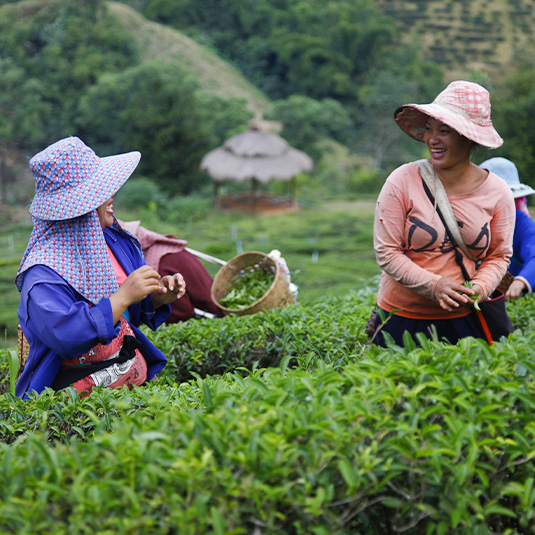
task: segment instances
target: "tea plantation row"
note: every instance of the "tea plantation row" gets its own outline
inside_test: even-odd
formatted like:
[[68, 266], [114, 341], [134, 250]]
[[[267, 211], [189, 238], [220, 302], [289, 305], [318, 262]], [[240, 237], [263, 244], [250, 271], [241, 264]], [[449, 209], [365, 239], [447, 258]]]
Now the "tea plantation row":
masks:
[[418, 349], [409, 338], [404, 348], [380, 349], [368, 346], [364, 330], [373, 302], [373, 288], [311, 306], [298, 305], [254, 316], [194, 321], [164, 328], [150, 336], [170, 357], [170, 362], [157, 381], [131, 391], [99, 390], [82, 401], [72, 389], [56, 394], [48, 391], [24, 403], [9, 393], [8, 351], [0, 353], [3, 377], [0, 404], [0, 533], [79, 534], [298, 534], [523, 534], [534, 533], [535, 483], [535, 328], [529, 319], [535, 311], [535, 299], [525, 298], [508, 307], [518, 329], [509, 340], [490, 347], [483, 342], [469, 338], [454, 346], [424, 339]]

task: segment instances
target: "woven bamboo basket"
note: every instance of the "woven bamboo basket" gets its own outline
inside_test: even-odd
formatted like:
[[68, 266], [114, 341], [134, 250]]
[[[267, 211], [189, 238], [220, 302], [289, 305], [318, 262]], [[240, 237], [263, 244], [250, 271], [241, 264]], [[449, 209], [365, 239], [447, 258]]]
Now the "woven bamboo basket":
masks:
[[[219, 270], [214, 278], [211, 290], [212, 299], [224, 314], [247, 315], [283, 306], [294, 303], [294, 297], [289, 288], [289, 284], [276, 261], [264, 253], [254, 251], [240, 254], [229, 261]], [[271, 286], [261, 298], [246, 307], [235, 309], [227, 308], [219, 303], [232, 287], [237, 277], [246, 270], [255, 270], [257, 269], [268, 270], [275, 274], [274, 280]]]
[[17, 377], [20, 375], [28, 357], [30, 348], [30, 345], [24, 334], [20, 325], [18, 325], [18, 349], [19, 365], [19, 369]]

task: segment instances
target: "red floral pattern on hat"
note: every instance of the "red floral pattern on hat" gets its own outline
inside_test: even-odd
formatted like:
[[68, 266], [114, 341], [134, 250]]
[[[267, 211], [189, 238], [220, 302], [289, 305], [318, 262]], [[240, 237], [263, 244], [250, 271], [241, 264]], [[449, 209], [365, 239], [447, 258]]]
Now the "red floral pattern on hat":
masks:
[[45, 221], [33, 217], [34, 227], [30, 236], [29, 243], [21, 262], [16, 279], [16, 286], [21, 292], [24, 272], [31, 267], [38, 264], [45, 265], [54, 270], [80, 294], [92, 303], [96, 304], [104, 298], [108, 297], [118, 289], [117, 281], [106, 246], [105, 239], [97, 212], [93, 211], [80, 217], [62, 221]]
[[36, 191], [30, 210], [32, 215], [44, 220], [64, 220], [80, 216], [95, 209], [116, 193], [135, 169], [140, 159], [140, 152], [133, 152], [101, 158], [97, 156], [93, 150], [76, 137], [68, 137], [53, 144], [31, 158], [30, 167], [34, 175]]

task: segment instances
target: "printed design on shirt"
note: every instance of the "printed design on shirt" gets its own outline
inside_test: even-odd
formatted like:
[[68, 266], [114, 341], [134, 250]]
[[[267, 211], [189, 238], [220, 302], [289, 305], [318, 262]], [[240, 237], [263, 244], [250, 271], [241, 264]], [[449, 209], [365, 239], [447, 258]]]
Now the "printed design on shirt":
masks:
[[111, 366], [93, 373], [91, 376], [96, 386], [101, 386], [108, 387], [117, 381], [128, 372], [129, 372], [135, 362], [135, 357], [122, 363], [115, 363]]
[[411, 244], [413, 235], [416, 230], [420, 229], [429, 235], [429, 242], [423, 246], [419, 248], [414, 249], [415, 252], [422, 252], [433, 248], [433, 244], [437, 241], [438, 235], [437, 231], [432, 227], [421, 221], [413, 216], [408, 218], [412, 224], [409, 230], [408, 237], [408, 247], [411, 248]]
[[488, 227], [488, 223], [485, 223], [476, 239], [471, 243], [466, 245], [469, 249], [473, 251], [480, 252], [475, 254], [476, 257], [478, 257], [488, 248], [490, 241], [490, 233]]
[[[434, 250], [439, 239], [439, 231], [434, 227], [413, 216], [409, 216], [409, 221], [411, 225], [408, 232], [408, 248], [416, 252], [424, 252]], [[468, 249], [471, 250], [476, 258], [482, 256], [489, 246], [490, 240], [490, 233], [487, 221], [481, 228], [480, 232], [473, 242], [466, 244]], [[451, 252], [454, 248], [450, 239], [443, 226], [443, 240], [439, 247], [440, 252], [444, 254]], [[413, 247], [413, 242], [416, 232], [418, 232], [418, 243], [423, 245], [417, 247]], [[458, 222], [459, 227], [463, 229], [463, 222]]]

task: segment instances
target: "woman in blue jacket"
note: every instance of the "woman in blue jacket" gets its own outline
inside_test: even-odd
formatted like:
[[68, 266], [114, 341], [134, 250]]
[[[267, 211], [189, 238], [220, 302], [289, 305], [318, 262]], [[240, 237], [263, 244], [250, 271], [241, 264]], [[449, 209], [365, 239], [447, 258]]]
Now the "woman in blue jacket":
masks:
[[513, 240], [513, 254], [508, 271], [515, 277], [505, 296], [507, 300], [514, 299], [527, 292], [532, 292], [535, 285], [535, 222], [531, 217], [527, 209], [526, 197], [535, 193], [534, 189], [527, 185], [520, 183], [518, 171], [514, 163], [504, 157], [494, 157], [480, 164], [482, 168], [489, 170], [504, 179], [509, 186], [515, 199], [516, 209], [516, 219]]
[[170, 310], [169, 303], [185, 294], [185, 286], [181, 274], [161, 278], [156, 271], [146, 265], [137, 239], [121, 228], [113, 215], [113, 196], [135, 170], [141, 153], [135, 152], [100, 158], [77, 137], [69, 137], [55, 143], [33, 157], [30, 164], [36, 183], [36, 192], [30, 208], [34, 227], [17, 274], [16, 284], [22, 296], [18, 312], [20, 325], [30, 345], [28, 359], [16, 385], [16, 396], [25, 397], [32, 392], [40, 392], [48, 387], [58, 390], [71, 385], [86, 396], [95, 386], [116, 387], [139, 385], [150, 380], [165, 366], [167, 358], [137, 329], [142, 321], [154, 330], [167, 319]]

